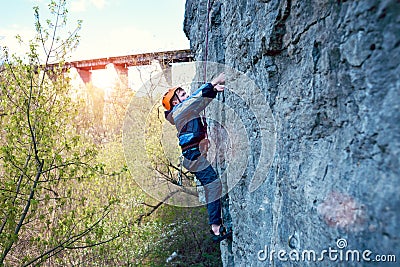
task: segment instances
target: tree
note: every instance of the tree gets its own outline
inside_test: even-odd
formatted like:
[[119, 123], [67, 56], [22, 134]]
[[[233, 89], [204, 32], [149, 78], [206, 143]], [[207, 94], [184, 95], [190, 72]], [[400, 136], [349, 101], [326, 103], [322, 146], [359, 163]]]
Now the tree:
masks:
[[[35, 38], [29, 42], [29, 52], [23, 57], [5, 53], [5, 59], [0, 76], [0, 114], [1, 126], [0, 144], [0, 267], [7, 262], [22, 265], [41, 262], [65, 249], [70, 249], [94, 246], [103, 242], [101, 232], [101, 222], [108, 214], [112, 199], [98, 207], [90, 209], [81, 209], [81, 204], [85, 202], [85, 196], [80, 191], [79, 183], [84, 179], [96, 176], [102, 173], [102, 166], [94, 162], [97, 152], [97, 148], [76, 134], [73, 121], [77, 108], [70, 96], [68, 80], [63, 76], [63, 66], [67, 55], [79, 42], [78, 32], [82, 21], [78, 21], [77, 26], [72, 32], [67, 30], [67, 12], [65, 0], [50, 1], [49, 9], [53, 19], [43, 22], [39, 16], [39, 7], [34, 7], [36, 34]], [[51, 68], [50, 63], [59, 62]]]
[[[0, 60], [0, 132], [0, 265], [37, 265], [44, 262], [56, 266], [88, 264], [111, 265], [140, 265], [149, 264], [163, 266], [172, 249], [179, 251], [179, 259], [189, 264], [204, 261], [203, 253], [208, 257], [214, 250], [204, 246], [203, 227], [198, 224], [198, 210], [188, 210], [165, 205], [169, 195], [157, 200], [149, 198], [135, 182], [139, 178], [160, 178], [175, 183], [177, 157], [173, 163], [162, 153], [160, 139], [161, 112], [148, 114], [145, 103], [153, 106], [155, 102], [153, 91], [160, 83], [160, 77], [154, 75], [150, 80], [145, 97], [134, 103], [137, 113], [133, 114], [136, 134], [148, 140], [145, 147], [139, 138], [131, 139], [136, 146], [144, 148], [152, 157], [150, 161], [145, 154], [136, 154], [137, 168], [125, 173], [125, 158], [122, 152], [120, 131], [122, 126], [122, 119], [132, 93], [122, 86], [111, 94], [110, 103], [99, 101], [95, 107], [83, 107], [92, 112], [90, 116], [82, 118], [82, 103], [72, 97], [68, 79], [64, 77], [64, 64], [70, 51], [75, 48], [79, 40], [78, 32], [81, 26], [81, 21], [72, 32], [68, 32], [66, 0], [50, 1], [49, 8], [53, 19], [43, 21], [39, 16], [39, 8], [34, 8], [37, 35], [29, 44], [29, 50], [25, 56], [11, 55], [6, 49]], [[96, 138], [96, 128], [88, 133], [95, 121], [102, 121], [107, 138]], [[177, 156], [177, 146], [170, 146], [170, 153]], [[194, 250], [196, 257], [191, 257]]]

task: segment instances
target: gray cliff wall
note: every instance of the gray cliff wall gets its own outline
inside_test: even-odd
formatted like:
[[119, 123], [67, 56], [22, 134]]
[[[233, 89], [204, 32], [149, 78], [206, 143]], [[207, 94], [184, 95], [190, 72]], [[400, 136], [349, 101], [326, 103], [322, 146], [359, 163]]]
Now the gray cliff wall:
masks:
[[[347, 249], [372, 251], [371, 260], [377, 254], [395, 254], [400, 262], [400, 169], [400, 2], [393, 0], [384, 1], [370, 0], [351, 1], [315, 0], [308, 1], [282, 0], [211, 0], [208, 60], [224, 64], [245, 74], [259, 87], [274, 116], [276, 131], [276, 149], [271, 166], [265, 166], [265, 182], [254, 193], [248, 190], [250, 175], [259, 161], [259, 134], [249, 135], [253, 153], [241, 180], [229, 193], [228, 203], [231, 223], [234, 233], [232, 242], [221, 242], [224, 266], [286, 266], [290, 264], [279, 260], [276, 252], [272, 262], [265, 256], [273, 250], [314, 250], [318, 253], [330, 247], [339, 251], [337, 240], [346, 239]], [[204, 60], [207, 0], [187, 0], [184, 28], [198, 60]], [[227, 90], [223, 96], [224, 103], [244, 114], [242, 105]], [[326, 254], [323, 266], [345, 266], [360, 265], [354, 262], [331, 262]], [[258, 132], [250, 119], [244, 121], [249, 132]], [[319, 264], [311, 260], [291, 264], [313, 266]], [[224, 121], [224, 112], [214, 110]]]

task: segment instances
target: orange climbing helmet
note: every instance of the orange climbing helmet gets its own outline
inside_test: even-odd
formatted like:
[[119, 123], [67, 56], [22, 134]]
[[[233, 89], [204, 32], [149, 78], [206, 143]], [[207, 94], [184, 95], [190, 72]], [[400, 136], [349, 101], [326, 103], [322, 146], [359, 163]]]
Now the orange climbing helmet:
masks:
[[181, 88], [179, 87], [172, 87], [174, 88], [170, 88], [164, 95], [162, 99], [162, 104], [166, 110], [171, 110], [172, 108], [172, 106], [171, 101], [176, 94], [177, 89]]

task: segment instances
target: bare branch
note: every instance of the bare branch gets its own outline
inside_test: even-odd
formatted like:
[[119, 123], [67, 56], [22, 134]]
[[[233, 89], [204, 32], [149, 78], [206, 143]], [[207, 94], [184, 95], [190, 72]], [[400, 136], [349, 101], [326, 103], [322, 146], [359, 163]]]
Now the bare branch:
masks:
[[[73, 248], [72, 244], [73, 244], [78, 241], [83, 237], [85, 236], [95, 228], [109, 213], [108, 206], [102, 216], [94, 223], [92, 225], [81, 232], [75, 235], [70, 237], [63, 241], [53, 248], [35, 258], [27, 263], [26, 263], [22, 266], [28, 266], [32, 264], [39, 264], [51, 257], [55, 256], [56, 255], [62, 251], [67, 248]], [[103, 242], [99, 242], [99, 244], [101, 243]], [[113, 240], [108, 241], [109, 242]]]
[[144, 217], [147, 217], [154, 213], [155, 211], [169, 199], [174, 195], [180, 191], [178, 190], [172, 192], [168, 195], [161, 201], [157, 204], [148, 212], [139, 216], [136, 220], [135, 222], [139, 225], [140, 225]]

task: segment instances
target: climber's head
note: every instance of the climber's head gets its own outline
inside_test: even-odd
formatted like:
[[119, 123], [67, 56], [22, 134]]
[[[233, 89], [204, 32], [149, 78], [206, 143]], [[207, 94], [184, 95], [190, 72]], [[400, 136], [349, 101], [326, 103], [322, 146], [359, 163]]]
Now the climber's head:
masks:
[[166, 110], [172, 110], [173, 107], [178, 104], [185, 100], [188, 96], [185, 90], [180, 87], [173, 87], [175, 88], [170, 88], [164, 95], [162, 100], [162, 104]]

